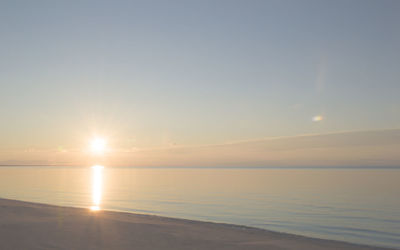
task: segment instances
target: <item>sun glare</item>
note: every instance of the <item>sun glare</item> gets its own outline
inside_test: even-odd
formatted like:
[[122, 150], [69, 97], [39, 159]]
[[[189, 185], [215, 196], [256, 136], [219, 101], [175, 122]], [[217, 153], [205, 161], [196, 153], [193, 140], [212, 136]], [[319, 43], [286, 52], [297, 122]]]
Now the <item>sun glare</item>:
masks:
[[91, 206], [90, 209], [92, 211], [99, 211], [100, 209], [100, 207], [98, 206]]
[[97, 137], [93, 139], [92, 140], [90, 143], [90, 149], [92, 153], [96, 154], [100, 154], [104, 153], [107, 147], [107, 141], [103, 138]]

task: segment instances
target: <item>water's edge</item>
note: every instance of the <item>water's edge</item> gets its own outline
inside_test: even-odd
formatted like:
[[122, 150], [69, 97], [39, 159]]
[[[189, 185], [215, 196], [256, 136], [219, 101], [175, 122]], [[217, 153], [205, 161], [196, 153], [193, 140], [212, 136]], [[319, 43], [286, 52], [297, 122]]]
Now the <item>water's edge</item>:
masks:
[[[382, 246], [378, 246], [362, 244], [358, 244], [350, 242], [321, 238], [312, 237], [289, 233], [271, 230], [266, 229], [262, 228], [243, 225], [233, 224], [214, 221], [200, 220], [195, 220], [183, 218], [169, 217], [161, 216], [156, 214], [146, 213], [139, 213], [127, 211], [108, 209], [103, 209], [100, 211], [111, 213], [130, 214], [140, 216], [144, 216], [161, 218], [165, 220], [177, 220], [192, 223], [204, 223], [215, 224], [227, 227], [244, 229], [245, 230], [254, 230], [283, 235], [286, 236], [297, 237], [312, 240], [325, 241], [335, 243], [347, 244], [353, 246], [363, 247], [375, 249], [390, 250], [397, 250], [394, 248], [390, 248]], [[69, 208], [87, 210], [91, 210], [87, 207], [71, 206], [62, 206], [54, 204], [48, 203], [42, 203], [20, 200], [11, 199], [0, 197], [0, 201], [3, 200], [13, 201], [28, 204], [32, 204], [42, 206], [54, 207], [61, 208]]]

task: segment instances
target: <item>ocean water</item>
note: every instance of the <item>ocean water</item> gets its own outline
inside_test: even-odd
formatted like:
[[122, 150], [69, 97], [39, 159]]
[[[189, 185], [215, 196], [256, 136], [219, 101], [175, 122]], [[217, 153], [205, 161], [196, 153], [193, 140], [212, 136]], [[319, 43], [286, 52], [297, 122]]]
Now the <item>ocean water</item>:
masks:
[[124, 211], [198, 220], [231, 223], [308, 236], [381, 246], [400, 248], [400, 169], [362, 168], [358, 169], [332, 168], [297, 168], [293, 169], [263, 168], [116, 168], [96, 166], [94, 167], [0, 167], [0, 197], [28, 201], [87, 208]]

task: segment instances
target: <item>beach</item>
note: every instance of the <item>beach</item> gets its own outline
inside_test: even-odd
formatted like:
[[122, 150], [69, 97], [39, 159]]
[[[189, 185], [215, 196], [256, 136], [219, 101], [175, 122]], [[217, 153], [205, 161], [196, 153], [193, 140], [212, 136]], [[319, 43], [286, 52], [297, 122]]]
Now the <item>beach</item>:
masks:
[[138, 214], [109, 211], [92, 211], [88, 209], [57, 206], [4, 199], [0, 199], [0, 249], [135, 249], [282, 249], [347, 249], [351, 250], [362, 249], [384, 249], [384, 248], [364, 246], [342, 242], [312, 238], [248, 227], [235, 225], [170, 218], [151, 215]]
[[0, 84], [0, 250], [62, 249], [75, 250], [163, 249], [168, 250], [221, 250], [290, 249], [301, 250], [400, 249], [400, 97], [400, 14], [400, 1], [348, 0], [325, 1], [305, 0], [134, 1], [116, 0], [52, 1], [0, 1], [1, 69]]

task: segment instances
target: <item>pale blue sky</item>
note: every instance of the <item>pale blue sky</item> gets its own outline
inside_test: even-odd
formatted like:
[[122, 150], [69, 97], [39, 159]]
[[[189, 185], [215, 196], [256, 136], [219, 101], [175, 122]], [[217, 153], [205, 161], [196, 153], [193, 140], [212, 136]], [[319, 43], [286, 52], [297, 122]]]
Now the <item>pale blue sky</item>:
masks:
[[[400, 127], [400, 1], [395, 1], [182, 1], [0, 1], [0, 149], [74, 147], [94, 131], [107, 134], [117, 147], [164, 147], [170, 145], [193, 145], [214, 144], [278, 136], [294, 136], [304, 134], [322, 134], [341, 131], [376, 130]], [[313, 122], [312, 117], [322, 114], [324, 121]]]

